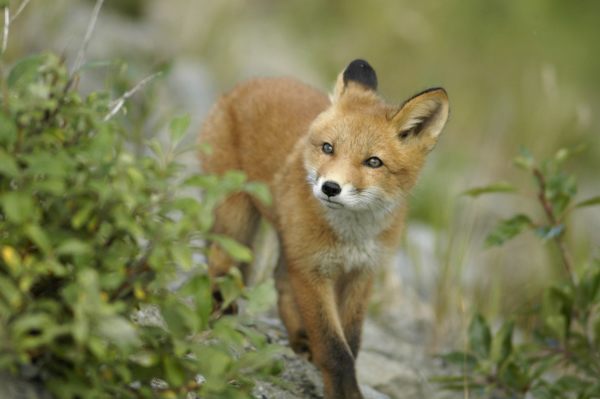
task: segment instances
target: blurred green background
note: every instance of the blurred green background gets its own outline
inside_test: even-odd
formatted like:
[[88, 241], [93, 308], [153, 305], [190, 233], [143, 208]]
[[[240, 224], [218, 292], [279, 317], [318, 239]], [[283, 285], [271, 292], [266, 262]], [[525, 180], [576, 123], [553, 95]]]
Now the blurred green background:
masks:
[[[381, 95], [396, 103], [430, 86], [444, 86], [451, 97], [451, 119], [412, 197], [412, 211], [399, 271], [407, 287], [413, 288], [424, 301], [431, 304], [442, 334], [476, 307], [493, 316], [513, 313], [537, 297], [540, 286], [561, 273], [553, 249], [540, 247], [534, 237], [525, 236], [500, 249], [483, 249], [484, 236], [498, 218], [510, 215], [517, 209], [538, 211], [535, 204], [519, 196], [497, 196], [475, 200], [459, 196], [465, 189], [499, 180], [511, 180], [526, 188], [529, 177], [511, 166], [520, 146], [528, 147], [537, 158], [549, 157], [561, 147], [584, 143], [589, 148], [569, 163], [569, 169], [578, 175], [581, 199], [599, 192], [598, 175], [600, 168], [599, 121], [600, 87], [600, 54], [597, 43], [600, 38], [600, 1], [526, 0], [368, 1], [276, 0], [107, 0], [87, 55], [89, 61], [116, 60], [108, 64], [88, 65], [91, 71], [90, 91], [97, 84], [113, 86], [116, 94], [157, 69], [164, 69], [166, 84], [156, 83], [134, 98], [128, 110], [139, 121], [131, 131], [142, 139], [175, 113], [190, 112], [197, 128], [217, 95], [243, 80], [255, 76], [288, 75], [329, 91], [337, 74], [352, 58], [366, 58], [378, 72]], [[83, 0], [34, 0], [11, 32], [10, 58], [47, 48], [52, 48], [71, 60], [76, 54], [95, 2]], [[600, 254], [600, 210], [590, 207], [574, 219], [568, 238], [579, 262]], [[103, 68], [121, 68], [122, 82], [106, 81]]]

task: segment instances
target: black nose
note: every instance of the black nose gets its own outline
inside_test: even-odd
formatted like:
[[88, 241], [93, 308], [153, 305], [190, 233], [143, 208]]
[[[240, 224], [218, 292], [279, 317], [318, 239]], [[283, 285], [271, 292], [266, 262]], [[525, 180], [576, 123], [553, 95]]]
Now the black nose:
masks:
[[341, 192], [341, 188], [340, 185], [335, 182], [331, 181], [327, 181], [323, 183], [322, 188], [322, 192], [328, 196], [329, 197], [335, 196], [339, 194]]

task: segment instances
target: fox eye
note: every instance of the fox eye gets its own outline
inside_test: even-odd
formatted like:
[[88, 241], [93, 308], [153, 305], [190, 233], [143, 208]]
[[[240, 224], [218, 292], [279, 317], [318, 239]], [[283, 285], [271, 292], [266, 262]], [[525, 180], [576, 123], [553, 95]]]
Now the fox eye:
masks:
[[329, 143], [324, 143], [322, 146], [322, 151], [326, 154], [333, 154], [334, 148], [333, 150], [333, 146]]
[[371, 168], [378, 168], [382, 166], [383, 164], [383, 162], [377, 157], [371, 157], [364, 161], [364, 163], [365, 165]]

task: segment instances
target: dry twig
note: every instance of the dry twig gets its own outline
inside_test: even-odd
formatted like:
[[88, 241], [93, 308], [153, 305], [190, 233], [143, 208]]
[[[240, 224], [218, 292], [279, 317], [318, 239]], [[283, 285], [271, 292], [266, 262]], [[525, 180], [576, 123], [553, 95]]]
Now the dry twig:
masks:
[[11, 24], [21, 13], [29, 3], [32, 0], [23, 0], [13, 15], [10, 19]]
[[85, 54], [86, 52], [97, 22], [100, 11], [105, 0], [97, 0], [91, 15], [87, 30], [82, 43], [80, 47], [75, 61], [71, 72], [71, 76], [77, 73], [83, 64], [85, 59]]
[[2, 43], [0, 51], [0, 55], [4, 54], [7, 48], [9, 35], [10, 25], [21, 13], [29, 3], [32, 0], [23, 0], [20, 4], [15, 13], [11, 17], [9, 7], [7, 6], [4, 7], [4, 25], [3, 30]]
[[0, 50], [0, 55], [4, 54], [5, 51], [7, 47], [9, 31], [10, 21], [10, 11], [8, 6], [4, 7], [4, 26], [3, 31], [2, 46]]
[[111, 109], [109, 113], [105, 116], [104, 121], [110, 120], [123, 106], [126, 100], [128, 99], [150, 82], [162, 74], [162, 72], [157, 72], [149, 76], [148, 76], [139, 82], [131, 89], [126, 92], [119, 98], [111, 102]]

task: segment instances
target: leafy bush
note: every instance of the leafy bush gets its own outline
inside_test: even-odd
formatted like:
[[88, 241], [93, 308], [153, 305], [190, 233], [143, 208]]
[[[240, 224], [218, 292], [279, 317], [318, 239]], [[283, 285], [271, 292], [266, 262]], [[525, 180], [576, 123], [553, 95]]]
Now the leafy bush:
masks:
[[[83, 99], [73, 88], [74, 82], [59, 57], [49, 54], [31, 56], [16, 63], [6, 78], [1, 76], [0, 143], [0, 369], [17, 374], [25, 370], [59, 398], [141, 397], [183, 397], [194, 392], [205, 397], [249, 398], [254, 379], [277, 372], [279, 365], [264, 335], [245, 324], [243, 317], [211, 317], [213, 303], [204, 258], [204, 239], [217, 238], [234, 258], [249, 261], [248, 249], [225, 237], [210, 237], [213, 207], [228, 193], [245, 189], [267, 200], [266, 188], [245, 182], [245, 176], [234, 171], [222, 177], [197, 175], [183, 179], [183, 168], [173, 160], [182, 150], [178, 144], [186, 132], [189, 120], [185, 117], [176, 118], [170, 125], [172, 143], [165, 149], [155, 140], [146, 156], [136, 157], [127, 150], [126, 133], [110, 116], [114, 106], [107, 93], [93, 93]], [[254, 291], [243, 291], [239, 277], [234, 274], [220, 281], [231, 298], [245, 296], [253, 303], [262, 303], [271, 292], [267, 284]], [[179, 269], [190, 276], [177, 290], [171, 287]], [[203, 189], [201, 202], [196, 195], [175, 195]]]
[[[500, 245], [527, 229], [533, 230], [542, 240], [555, 242], [566, 277], [561, 281], [548, 287], [543, 294], [543, 300], [532, 309], [531, 331], [517, 330], [524, 337], [517, 344], [515, 337], [516, 329], [514, 320], [506, 321], [494, 334], [482, 315], [474, 315], [468, 330], [468, 347], [466, 351], [456, 351], [442, 356], [448, 363], [461, 367], [460, 375], [436, 378], [444, 388], [465, 391], [476, 397], [505, 398], [574, 398], [583, 399], [600, 397], [600, 280], [600, 260], [590, 261], [575, 269], [565, 241], [566, 223], [567, 216], [576, 209], [600, 204], [600, 197], [594, 197], [578, 202], [573, 202], [577, 189], [575, 178], [563, 170], [563, 162], [581, 149], [560, 149], [554, 157], [538, 165], [528, 151], [524, 150], [514, 163], [532, 175], [536, 185], [536, 198], [546, 218], [541, 222], [526, 214], [518, 214], [499, 223], [486, 239], [486, 245]], [[515, 188], [505, 182], [466, 191], [466, 195], [475, 196], [489, 193], [514, 192]]]

